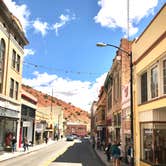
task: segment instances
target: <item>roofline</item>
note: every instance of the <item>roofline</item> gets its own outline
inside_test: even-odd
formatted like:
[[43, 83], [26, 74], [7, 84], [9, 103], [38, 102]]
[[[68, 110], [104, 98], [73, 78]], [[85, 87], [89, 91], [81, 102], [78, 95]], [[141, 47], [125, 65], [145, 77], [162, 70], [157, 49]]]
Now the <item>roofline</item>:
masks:
[[17, 34], [22, 40], [24, 42], [24, 46], [25, 45], [29, 44], [29, 42], [24, 33], [13, 19], [12, 16], [12, 14], [9, 10], [6, 5], [3, 1], [4, 0], [0, 0], [0, 6], [1, 12], [5, 15], [3, 15], [7, 20], [8, 25], [10, 28], [11, 26], [13, 30], [14, 28], [14, 30]]
[[150, 22], [148, 25], [141, 34], [135, 41], [135, 43], [137, 43], [141, 37], [142, 37], [145, 32], [150, 26], [154, 21], [159, 14], [160, 14], [164, 7], [166, 7], [166, 3], [165, 3], [158, 12], [155, 16]]

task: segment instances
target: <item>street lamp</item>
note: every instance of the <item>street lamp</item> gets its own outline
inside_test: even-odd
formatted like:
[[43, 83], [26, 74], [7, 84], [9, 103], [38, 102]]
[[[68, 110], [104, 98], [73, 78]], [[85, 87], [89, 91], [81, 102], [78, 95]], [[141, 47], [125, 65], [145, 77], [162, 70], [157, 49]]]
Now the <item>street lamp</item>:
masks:
[[132, 156], [131, 165], [134, 166], [134, 138], [133, 140], [134, 136], [133, 138], [134, 133], [133, 126], [133, 92], [132, 94], [133, 90], [133, 85], [132, 87], [133, 82], [132, 67], [133, 67], [132, 62], [132, 51], [129, 52], [125, 50], [124, 49], [114, 45], [101, 42], [99, 42], [95, 45], [99, 47], [103, 47], [110, 46], [116, 48], [121, 51], [127, 54], [130, 58], [130, 108], [131, 106], [130, 111], [131, 109], [130, 114], [130, 119], [131, 123], [130, 121], [131, 135], [131, 140], [132, 150], [133, 148]]

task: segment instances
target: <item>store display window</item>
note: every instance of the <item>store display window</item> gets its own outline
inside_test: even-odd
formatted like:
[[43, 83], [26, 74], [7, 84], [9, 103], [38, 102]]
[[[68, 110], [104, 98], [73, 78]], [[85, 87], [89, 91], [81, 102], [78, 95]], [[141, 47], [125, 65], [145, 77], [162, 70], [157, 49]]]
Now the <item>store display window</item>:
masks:
[[159, 166], [164, 166], [166, 163], [166, 122], [164, 123], [141, 123], [141, 135], [140, 139], [141, 143], [141, 160], [142, 160], [152, 165]]

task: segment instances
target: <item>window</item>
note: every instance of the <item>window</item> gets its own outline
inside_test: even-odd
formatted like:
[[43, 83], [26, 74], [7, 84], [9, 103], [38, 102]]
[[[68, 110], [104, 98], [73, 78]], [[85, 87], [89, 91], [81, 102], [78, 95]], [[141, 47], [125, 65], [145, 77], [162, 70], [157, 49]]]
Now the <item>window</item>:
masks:
[[13, 49], [12, 58], [12, 66], [18, 73], [20, 70], [20, 56], [17, 54], [16, 53], [15, 49], [14, 51]]
[[17, 56], [16, 67], [16, 71], [19, 72], [20, 70], [20, 57], [17, 53]]
[[155, 66], [155, 67], [151, 69], [151, 97], [154, 98], [158, 96], [158, 75], [157, 66]]
[[3, 39], [1, 39], [0, 44], [0, 93], [2, 93], [3, 78], [4, 67], [4, 63], [5, 51], [5, 43]]
[[141, 103], [143, 103], [147, 101], [147, 96], [148, 92], [147, 85], [147, 72], [145, 72], [145, 73], [141, 75]]
[[163, 63], [163, 93], [166, 94], [166, 60], [164, 60]]
[[15, 98], [17, 101], [18, 97], [19, 84], [18, 82], [15, 82]]
[[118, 122], [118, 126], [121, 126], [121, 113], [118, 113], [117, 118]]
[[108, 94], [108, 109], [109, 111], [112, 107], [112, 89]]
[[120, 87], [119, 74], [117, 74], [114, 79], [114, 100], [117, 101], [120, 96]]
[[105, 120], [105, 110], [101, 110], [102, 114], [102, 120]]
[[12, 57], [12, 67], [15, 68], [16, 58], [16, 52], [17, 51], [13, 50]]
[[159, 122], [161, 123], [141, 123], [141, 133], [140, 137], [141, 143], [141, 159], [148, 163], [152, 165], [164, 165], [166, 162], [166, 157], [165, 159], [166, 153], [166, 123], [162, 122], [164, 123]]
[[14, 81], [11, 77], [10, 84], [10, 93], [9, 95], [12, 99], [14, 96]]

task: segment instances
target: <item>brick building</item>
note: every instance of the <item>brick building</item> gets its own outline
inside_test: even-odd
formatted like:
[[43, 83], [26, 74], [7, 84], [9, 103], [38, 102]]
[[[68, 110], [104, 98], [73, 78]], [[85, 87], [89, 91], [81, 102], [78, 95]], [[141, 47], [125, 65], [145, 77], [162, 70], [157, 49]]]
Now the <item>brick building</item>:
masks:
[[74, 122], [76, 123], [72, 122], [67, 122], [66, 127], [65, 135], [76, 135], [82, 137], [87, 135], [88, 134], [87, 129], [87, 125], [85, 124], [78, 123]]

